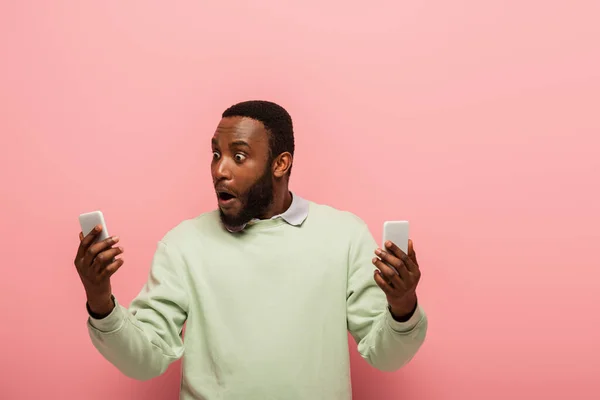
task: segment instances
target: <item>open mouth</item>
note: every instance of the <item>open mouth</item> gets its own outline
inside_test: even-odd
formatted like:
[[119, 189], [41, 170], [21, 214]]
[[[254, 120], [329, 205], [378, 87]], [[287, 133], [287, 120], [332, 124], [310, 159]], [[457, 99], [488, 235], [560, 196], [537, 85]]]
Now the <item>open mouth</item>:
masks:
[[234, 194], [225, 187], [216, 187], [216, 192], [219, 204], [222, 206], [228, 206], [235, 201], [236, 197], [235, 194]]
[[218, 192], [218, 198], [223, 201], [227, 201], [231, 200], [235, 198], [235, 196], [230, 193], [226, 192]]

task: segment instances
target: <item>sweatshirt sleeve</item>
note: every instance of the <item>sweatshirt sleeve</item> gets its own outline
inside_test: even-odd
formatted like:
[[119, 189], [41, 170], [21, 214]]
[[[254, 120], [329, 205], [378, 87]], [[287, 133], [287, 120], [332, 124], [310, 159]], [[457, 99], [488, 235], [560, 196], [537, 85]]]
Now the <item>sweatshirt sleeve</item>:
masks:
[[169, 365], [183, 356], [184, 348], [181, 334], [188, 312], [188, 293], [182, 279], [183, 260], [161, 240], [154, 255], [148, 279], [141, 291], [133, 301], [128, 310], [115, 299], [115, 307], [106, 318], [96, 319], [90, 316], [87, 323], [89, 335], [94, 346], [105, 358], [127, 376], [139, 380], [147, 380], [158, 376], [165, 372]]
[[397, 370], [409, 362], [416, 354], [425, 340], [428, 325], [427, 318], [420, 304], [410, 319], [405, 322], [397, 322], [391, 315], [385, 294], [374, 281], [374, 271], [376, 267], [372, 264], [372, 260], [375, 256], [374, 251], [378, 247], [367, 226], [363, 223], [351, 244], [349, 254], [347, 302], [347, 319], [348, 329], [357, 344], [360, 355], [372, 366], [383, 371], [393, 371]]

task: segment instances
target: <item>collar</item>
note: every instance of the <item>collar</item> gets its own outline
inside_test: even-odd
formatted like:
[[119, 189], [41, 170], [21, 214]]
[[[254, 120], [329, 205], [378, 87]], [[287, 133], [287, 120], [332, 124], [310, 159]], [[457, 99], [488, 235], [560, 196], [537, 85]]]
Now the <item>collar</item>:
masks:
[[[286, 211], [281, 214], [272, 217], [271, 220], [281, 218], [289, 224], [294, 226], [298, 226], [302, 224], [307, 217], [309, 212], [309, 202], [301, 197], [296, 195], [292, 192], [289, 193], [292, 195], [292, 202], [290, 206]], [[247, 226], [259, 221], [259, 219], [253, 219], [248, 223], [234, 229], [227, 227], [226, 229], [230, 232], [238, 232], [243, 230]]]

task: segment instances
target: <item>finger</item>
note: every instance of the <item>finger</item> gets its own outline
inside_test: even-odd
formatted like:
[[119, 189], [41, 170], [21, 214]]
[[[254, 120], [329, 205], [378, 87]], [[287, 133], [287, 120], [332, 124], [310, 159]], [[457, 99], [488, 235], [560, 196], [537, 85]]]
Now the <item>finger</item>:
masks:
[[110, 264], [105, 268], [104, 269], [100, 275], [100, 277], [102, 280], [110, 278], [124, 263], [124, 259], [118, 259], [114, 261], [114, 262]]
[[412, 259], [414, 263], [418, 265], [418, 262], [416, 257], [416, 253], [414, 249], [414, 245], [413, 241], [409, 239], [408, 246], [408, 256]]
[[406, 281], [406, 280], [410, 279], [409, 272], [404, 264], [401, 260], [390, 253], [382, 250], [378, 248], [375, 252], [376, 256], [377, 255], [386, 263], [391, 266], [397, 271], [400, 276], [402, 280]]
[[84, 255], [83, 264], [85, 266], [91, 266], [96, 256], [103, 251], [109, 248], [114, 244], [118, 243], [119, 239], [117, 236], [114, 236], [101, 241], [87, 248]]
[[408, 270], [408, 271], [413, 272], [418, 268], [411, 258], [395, 244], [388, 240], [385, 244], [386, 248], [393, 254], [402, 261]]
[[94, 259], [92, 267], [97, 274], [101, 273], [107, 266], [115, 261], [115, 257], [123, 253], [123, 247], [113, 247], [99, 253]]
[[382, 276], [379, 270], [375, 270], [374, 275], [374, 279], [377, 285], [383, 290], [386, 295], [392, 296], [394, 295], [394, 291], [393, 289]]
[[80, 243], [82, 241], [84, 237], [82, 232], [79, 233], [79, 237]]
[[378, 258], [374, 258], [373, 263], [378, 269], [381, 272], [382, 276], [388, 283], [392, 288], [402, 289], [406, 287], [404, 283], [393, 269], [393, 268], [388, 265]]
[[[79, 258], [83, 258], [90, 245], [92, 245], [95, 239], [102, 229], [102, 225], [97, 225], [86, 236], [81, 240], [77, 256]], [[80, 237], [83, 236], [82, 232]]]

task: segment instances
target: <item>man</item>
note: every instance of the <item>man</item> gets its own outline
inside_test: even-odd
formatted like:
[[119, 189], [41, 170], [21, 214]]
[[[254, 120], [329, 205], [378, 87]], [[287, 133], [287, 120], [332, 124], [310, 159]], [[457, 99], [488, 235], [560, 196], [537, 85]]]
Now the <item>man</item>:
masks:
[[[424, 342], [428, 320], [417, 302], [416, 289], [420, 274], [412, 242], [406, 255], [394, 243], [379, 250], [365, 223], [355, 215], [303, 199], [288, 189], [294, 151], [292, 120], [282, 107], [267, 101], [248, 101], [233, 106], [224, 112], [211, 142], [213, 155], [211, 170], [219, 209], [179, 223], [158, 242], [147, 283], [128, 309], [119, 304], [111, 291], [110, 277], [124, 264], [116, 236], [94, 244], [101, 227], [84, 237], [80, 232], [80, 244], [75, 262], [87, 296], [89, 334], [94, 345], [105, 358], [130, 378], [145, 380], [161, 375], [171, 363], [183, 357], [180, 399], [224, 399], [265, 400], [269, 399], [338, 400], [351, 398], [347, 332], [351, 333], [363, 358], [374, 367], [384, 371], [394, 371], [410, 361]], [[181, 335], [185, 323], [185, 344]], [[387, 264], [399, 270], [397, 275]]]

